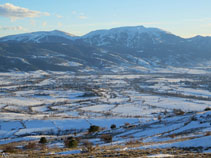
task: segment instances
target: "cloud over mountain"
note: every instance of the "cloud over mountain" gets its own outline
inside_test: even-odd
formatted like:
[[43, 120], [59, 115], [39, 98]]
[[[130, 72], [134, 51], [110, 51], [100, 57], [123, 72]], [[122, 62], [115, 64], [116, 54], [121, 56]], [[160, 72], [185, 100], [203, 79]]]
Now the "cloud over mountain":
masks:
[[26, 18], [30, 18], [42, 16], [47, 16], [51, 15], [49, 13], [45, 13], [38, 11], [30, 10], [26, 8], [24, 8], [17, 6], [14, 5], [9, 3], [4, 3], [6, 4], [0, 5], [0, 16], [6, 17], [14, 20], [15, 19]]

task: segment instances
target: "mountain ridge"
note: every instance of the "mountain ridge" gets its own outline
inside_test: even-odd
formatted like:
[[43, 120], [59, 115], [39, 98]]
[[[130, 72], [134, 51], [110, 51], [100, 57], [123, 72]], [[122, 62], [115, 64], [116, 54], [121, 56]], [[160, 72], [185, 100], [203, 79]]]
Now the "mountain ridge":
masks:
[[11, 42], [9, 41], [16, 42], [14, 41], [19, 42], [25, 42], [23, 43], [31, 42], [40, 43], [40, 41], [43, 37], [44, 38], [51, 36], [56, 36], [64, 38], [71, 40], [77, 37], [78, 36], [76, 36], [72, 34], [68, 33], [58, 30], [55, 30], [51, 31], [40, 31], [28, 33], [19, 34], [15, 35], [11, 35], [0, 38], [0, 42]]
[[[33, 34], [31, 35], [38, 33], [47, 33], [51, 34], [52, 33], [59, 32], [65, 34], [70, 37], [75, 37], [75, 39], [80, 38], [84, 38], [94, 33], [98, 32], [102, 32], [102, 31], [106, 32], [116, 30], [125, 30], [123, 31], [130, 29], [135, 29], [139, 30], [139, 29], [143, 31], [144, 29], [150, 31], [148, 30], [154, 31], [152, 30], [159, 32], [157, 31], [164, 32], [170, 34], [176, 35], [174, 34], [172, 33], [162, 29], [153, 27], [145, 27], [142, 25], [138, 25], [140, 26], [125, 26], [119, 27], [108, 29], [102, 29], [91, 31], [85, 34], [80, 36], [76, 35], [60, 30], [43, 31], [28, 32], [19, 34], [3, 36], [4, 37], [0, 37], [0, 42], [6, 42], [6, 40], [5, 39], [9, 37], [16, 37], [26, 35], [28, 35]], [[183, 39], [190, 39], [199, 37], [206, 38], [211, 38], [211, 36], [210, 36], [194, 35], [196, 36], [185, 38], [177, 35], [175, 36], [179, 37]]]
[[134, 27], [122, 27], [105, 30], [98, 30], [87, 34], [83, 36], [77, 36], [56, 30], [48, 32], [44, 31], [4, 37], [0, 39], [0, 71], [8, 71], [12, 70], [25, 71], [40, 70], [63, 71], [70, 71], [83, 73], [88, 72], [94, 73], [101, 72], [109, 73], [118, 72], [149, 72], [156, 68], [172, 66], [177, 67], [192, 67], [207, 61], [211, 60], [211, 38], [198, 36], [197, 37], [185, 39], [163, 30], [155, 28], [146, 28], [143, 26], [138, 26]]

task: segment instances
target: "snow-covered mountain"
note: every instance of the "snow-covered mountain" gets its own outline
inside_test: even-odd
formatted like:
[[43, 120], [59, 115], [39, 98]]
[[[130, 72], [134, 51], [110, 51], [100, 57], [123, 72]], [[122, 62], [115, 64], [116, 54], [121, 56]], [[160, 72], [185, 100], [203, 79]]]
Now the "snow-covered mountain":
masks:
[[7, 36], [0, 39], [1, 42], [13, 42], [30, 43], [34, 43], [51, 42], [60, 42], [62, 40], [72, 40], [77, 37], [75, 35], [64, 32], [58, 30], [54, 30], [52, 31], [44, 31], [28, 33]]
[[182, 40], [182, 39], [170, 33], [160, 29], [156, 28], [146, 28], [143, 26], [138, 26], [134, 27], [123, 27], [115, 28], [107, 30], [99, 30], [91, 32], [82, 37], [85, 41], [92, 45], [102, 46], [115, 45], [113, 44], [119, 45], [123, 45], [130, 48], [137, 48], [144, 44], [148, 43], [146, 42], [150, 42], [153, 44], [158, 44], [166, 42], [170, 43], [171, 42], [175, 42], [175, 40]]
[[211, 37], [207, 37], [197, 36], [189, 39], [185, 39], [163, 30], [156, 28], [147, 28], [143, 26], [136, 26], [134, 27], [122, 27], [105, 30], [99, 30], [91, 32], [83, 36], [77, 36], [56, 30], [47, 32], [47, 31], [36, 32], [9, 36], [0, 38], [0, 71], [19, 70], [27, 71], [40, 69], [45, 70], [68, 71], [85, 72], [89, 71], [96, 72], [122, 72], [150, 71], [158, 67], [166, 67], [170, 66], [179, 67], [185, 67], [196, 66], [202, 63], [211, 61]]

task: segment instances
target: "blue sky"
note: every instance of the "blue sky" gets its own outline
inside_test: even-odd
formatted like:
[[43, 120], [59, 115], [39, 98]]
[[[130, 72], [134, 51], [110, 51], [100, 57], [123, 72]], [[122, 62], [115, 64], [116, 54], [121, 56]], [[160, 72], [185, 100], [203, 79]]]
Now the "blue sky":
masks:
[[44, 30], [53, 30], [57, 29], [77, 35], [82, 35], [97, 29], [107, 29], [122, 26], [132, 26], [143, 25], [147, 27], [157, 27], [183, 37], [191, 37], [197, 35], [211, 36], [211, 0], [0, 0], [0, 36]]

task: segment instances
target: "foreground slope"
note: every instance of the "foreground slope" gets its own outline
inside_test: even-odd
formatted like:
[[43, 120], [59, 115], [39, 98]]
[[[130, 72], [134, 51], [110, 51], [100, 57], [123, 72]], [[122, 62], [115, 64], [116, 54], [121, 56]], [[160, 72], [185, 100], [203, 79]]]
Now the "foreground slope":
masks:
[[[35, 153], [39, 155], [53, 157], [69, 157], [86, 157], [97, 153], [99, 157], [106, 155], [116, 156], [116, 154], [130, 155], [135, 157], [148, 156], [162, 152], [163, 154], [178, 155], [179, 153], [191, 155], [202, 155], [205, 153], [209, 154], [211, 146], [210, 141], [210, 121], [211, 95], [210, 91], [211, 85], [209, 72], [194, 74], [190, 73], [168, 73], [129, 75], [75, 75], [69, 72], [53, 72], [37, 71], [28, 73], [26, 72], [0, 73], [0, 118], [0, 148], [11, 155], [11, 149], [9, 152], [7, 146], [12, 146], [13, 152], [21, 153], [25, 156], [31, 153]], [[76, 137], [80, 142], [77, 149], [70, 149], [65, 146], [65, 140], [72, 137]], [[84, 141], [92, 142], [92, 145], [95, 150], [90, 153], [84, 150]], [[101, 127], [98, 132], [90, 133], [88, 132], [91, 125], [95, 125]], [[39, 140], [42, 137], [47, 137], [48, 143], [44, 145], [40, 145]], [[108, 142], [104, 140], [105, 135], [110, 135], [113, 137]], [[116, 128], [110, 128], [114, 123]], [[29, 150], [30, 143], [34, 144]]]

